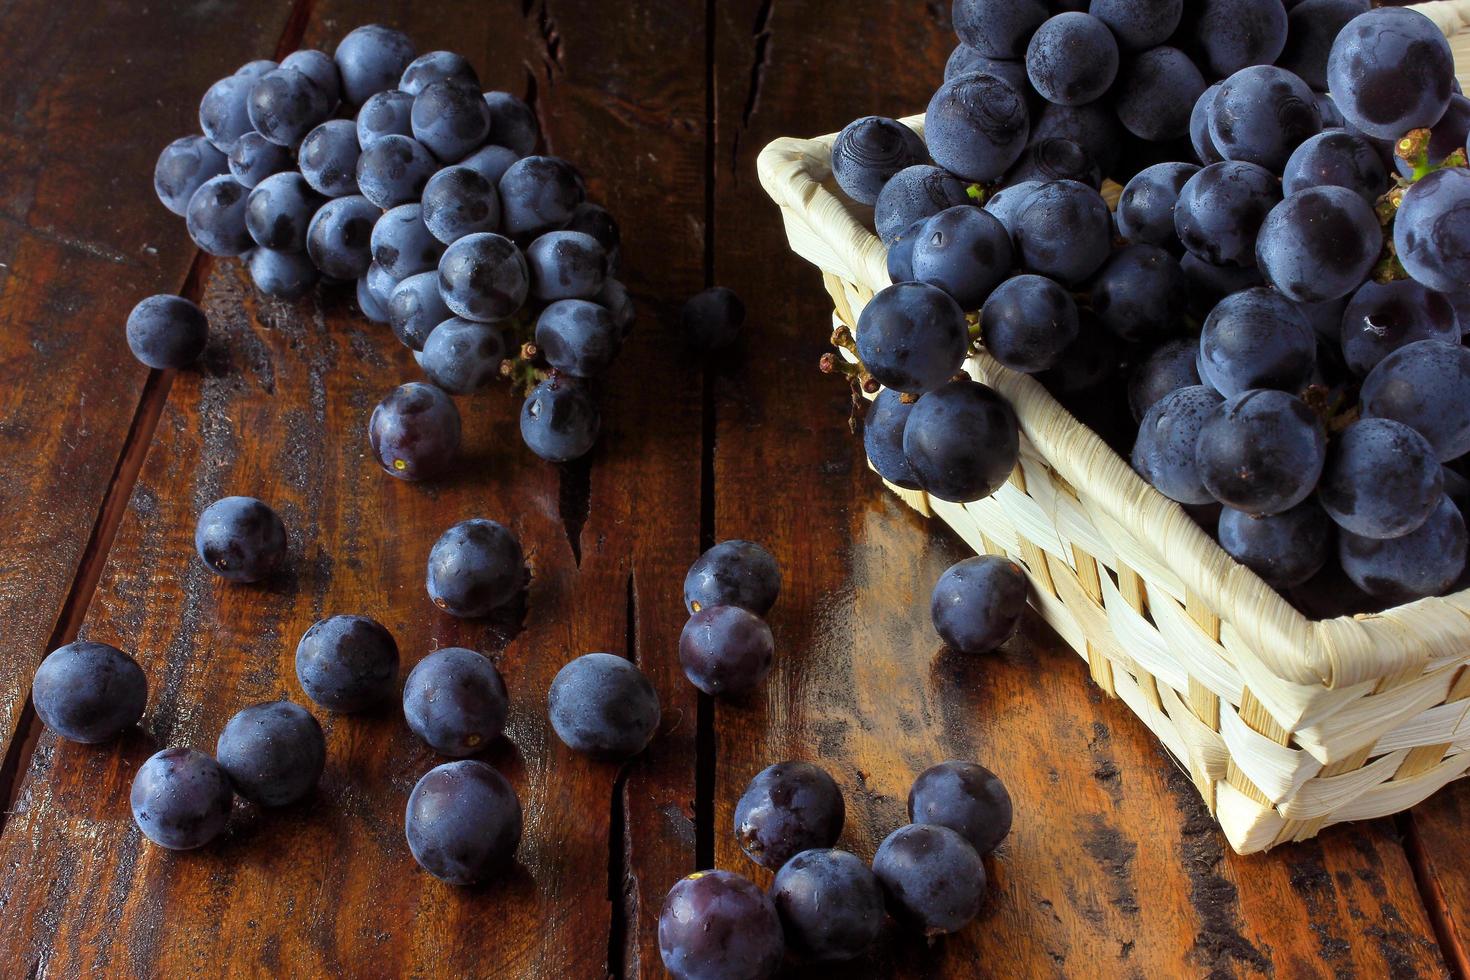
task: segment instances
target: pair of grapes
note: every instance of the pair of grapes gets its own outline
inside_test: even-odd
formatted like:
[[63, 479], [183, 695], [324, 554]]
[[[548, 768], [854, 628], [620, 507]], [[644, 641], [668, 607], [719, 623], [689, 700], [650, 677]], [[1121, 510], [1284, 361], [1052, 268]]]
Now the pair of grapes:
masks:
[[871, 868], [853, 853], [835, 848], [845, 820], [845, 802], [831, 774], [809, 762], [784, 762], [769, 767], [753, 777], [735, 807], [735, 834], [748, 858], [776, 873], [768, 895], [742, 874], [728, 870], [699, 871], [677, 882], [667, 895], [659, 920], [659, 944], [664, 966], [679, 980], [716, 976], [737, 976], [754, 980], [775, 975], [787, 950], [805, 961], [849, 961], [866, 953], [878, 939], [888, 915], [930, 937], [960, 931], [979, 913], [988, 882], [982, 859], [1009, 834], [1013, 804], [1003, 784], [992, 772], [974, 763], [948, 760], [924, 771], [915, 781], [908, 797], [910, 823], [894, 831], [878, 847]]

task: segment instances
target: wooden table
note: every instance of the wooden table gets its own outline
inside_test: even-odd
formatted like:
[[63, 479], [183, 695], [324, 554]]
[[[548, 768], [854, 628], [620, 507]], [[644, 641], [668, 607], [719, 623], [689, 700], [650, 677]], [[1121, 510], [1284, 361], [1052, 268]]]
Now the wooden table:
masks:
[[[1080, 660], [1035, 620], [996, 657], [966, 658], [942, 650], [926, 618], [928, 588], [963, 549], [883, 492], [847, 429], [847, 392], [816, 372], [830, 313], [816, 271], [791, 255], [753, 172], [756, 153], [773, 136], [830, 132], [860, 113], [905, 114], [923, 106], [952, 42], [945, 3], [598, 0], [310, 0], [197, 4], [13, 0], [0, 14], [0, 456], [1, 792], [8, 794], [0, 845], [0, 975], [436, 975], [576, 978], [661, 974], [654, 927], [665, 890], [682, 874], [711, 864], [753, 873], [730, 834], [733, 803], [754, 771], [784, 758], [821, 760], [843, 784], [849, 808], [843, 844], [865, 857], [901, 821], [912, 776], [945, 757], [977, 758], [1002, 773], [1016, 801], [1016, 830], [992, 860], [992, 899], [978, 924], [937, 945], [893, 934], [868, 962], [825, 972], [841, 976], [1466, 976], [1470, 924], [1469, 785], [1455, 785], [1407, 816], [1344, 827], [1261, 857], [1232, 856], [1185, 778], [1123, 705], [1103, 699]], [[335, 42], [351, 27], [374, 20], [406, 29], [421, 48], [465, 52], [488, 85], [526, 95], [543, 121], [549, 150], [573, 158], [624, 225], [627, 281], [640, 309], [636, 335], [601, 392], [605, 437], [589, 461], [556, 469], [531, 457], [516, 434], [517, 401], [500, 389], [463, 402], [467, 455], [457, 475], [426, 487], [389, 480], [368, 456], [364, 420], [379, 396], [418, 374], [407, 352], [335, 291], [290, 305], [257, 296], [237, 262], [202, 258], [150, 191], [153, 160], [166, 141], [194, 130], [197, 101], [209, 83], [247, 59]], [[172, 854], [145, 843], [130, 820], [127, 793], [135, 768], [161, 745], [211, 747], [224, 720], [247, 703], [301, 695], [291, 665], [296, 638], [314, 619], [339, 611], [377, 616], [397, 635], [408, 666], [435, 647], [466, 644], [496, 655], [513, 694], [509, 739], [486, 756], [515, 783], [527, 815], [519, 867], [494, 887], [456, 891], [417, 870], [401, 837], [405, 796], [436, 758], [406, 730], [395, 707], [365, 717], [324, 715], [330, 764], [313, 801], [276, 813], [240, 807], [225, 839], [200, 852]], [[737, 535], [765, 542], [779, 558], [787, 583], [772, 617], [780, 663], [762, 691], [747, 702], [713, 705], [684, 682], [676, 661], [683, 571], [704, 546]], [[595, 649], [629, 654], [655, 679], [666, 720], [650, 751], [623, 769], [572, 755], [548, 732], [546, 685], [568, 657]], [[151, 678], [150, 706], [140, 730], [107, 749], [68, 744], [42, 731], [27, 698], [32, 671], [47, 650], [82, 635], [133, 650]], [[522, 621], [460, 622], [438, 613], [422, 593], [426, 548], [448, 524], [474, 515], [509, 522], [527, 546], [536, 575]], [[227, 493], [257, 494], [275, 504], [291, 532], [291, 574], [271, 587], [230, 587], [205, 572], [190, 544], [198, 510]], [[178, 290], [208, 306], [215, 333], [199, 369], [150, 374], [127, 355], [121, 323], [139, 297]], [[747, 335], [735, 354], [709, 366], [683, 352], [673, 332], [681, 299], [713, 281], [737, 288], [751, 308]]]

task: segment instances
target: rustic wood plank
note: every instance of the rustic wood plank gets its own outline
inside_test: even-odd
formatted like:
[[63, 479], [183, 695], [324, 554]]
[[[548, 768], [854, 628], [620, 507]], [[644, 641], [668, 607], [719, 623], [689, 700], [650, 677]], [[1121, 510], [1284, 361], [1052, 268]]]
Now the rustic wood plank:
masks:
[[[256, 297], [236, 263], [219, 263], [208, 280], [207, 303], [220, 328], [202, 372], [176, 381], [83, 632], [134, 649], [154, 688], [141, 731], [114, 749], [89, 749], [42, 737], [0, 847], [14, 872], [0, 886], [2, 960], [65, 975], [109, 967], [144, 974], [244, 972], [589, 976], [623, 972], [623, 958], [649, 942], [641, 895], [661, 890], [692, 866], [693, 700], [676, 667], [679, 583], [699, 544], [699, 384], [662, 336], [672, 308], [647, 297], [684, 293], [701, 279], [701, 231], [667, 203], [670, 194], [702, 194], [703, 49], [691, 49], [697, 70], [666, 54], [659, 72], [627, 71], [639, 54], [604, 44], [610, 20], [636, 45], [666, 46], [692, 28], [675, 17], [651, 30], [649, 7], [619, 13], [489, 5], [323, 2], [314, 9], [306, 43], [335, 39], [356, 23], [374, 19], [409, 29], [421, 49], [445, 47], [469, 54], [489, 85], [533, 92], [552, 147], [575, 158], [624, 222], [629, 283], [646, 316], [603, 392], [604, 439], [586, 466], [555, 468], [534, 459], [515, 434], [519, 401], [501, 390], [461, 401], [468, 450], [460, 472], [431, 486], [407, 486], [384, 476], [366, 454], [364, 420], [378, 397], [419, 372], [386, 330], [364, 322], [343, 295], [285, 305]], [[314, 799], [284, 812], [240, 807], [226, 839], [199, 852], [170, 855], [143, 842], [129, 820], [126, 791], [137, 765], [162, 743], [210, 747], [222, 723], [244, 704], [285, 695], [303, 702], [291, 664], [296, 638], [317, 617], [341, 610], [378, 616], [398, 637], [406, 670], [432, 648], [463, 644], [497, 654], [513, 698], [508, 740], [486, 753], [519, 790], [527, 821], [517, 869], [502, 884], [457, 891], [417, 871], [402, 839], [402, 806], [416, 778], [438, 760], [408, 732], [394, 706], [357, 718], [319, 713], [328, 734], [329, 768]], [[545, 688], [566, 659], [591, 649], [636, 655], [662, 693], [666, 723], [649, 753], [626, 769], [573, 756], [548, 730]], [[437, 612], [422, 593], [423, 560], [435, 536], [452, 522], [477, 514], [504, 520], [519, 533], [535, 575], [524, 622], [460, 623]], [[231, 492], [260, 494], [278, 508], [292, 535], [292, 573], [266, 587], [229, 588], [207, 574], [191, 553], [193, 519], [209, 499]]]
[[0, 561], [0, 617], [6, 624], [6, 656], [0, 659], [0, 758], [7, 755], [28, 697], [31, 673], [51, 644], [65, 640], [76, 622], [61, 622], [62, 609], [80, 571], [150, 373], [130, 357], [122, 326], [133, 303], [151, 293], [179, 291], [196, 252], [179, 219], [155, 200], [151, 180], [157, 153], [173, 138], [197, 131], [198, 101], [209, 82], [236, 67], [242, 50], [272, 51], [289, 18], [291, 2], [189, 4], [68, 4], [23, 0], [0, 8], [0, 32], [12, 49], [0, 66], [0, 237], [0, 526], [7, 528], [7, 557]]
[[1434, 922], [1445, 958], [1460, 977], [1470, 976], [1470, 858], [1464, 846], [1465, 827], [1470, 826], [1470, 783], [1461, 781], [1451, 784], [1403, 816], [1401, 823], [1406, 829], [1410, 851], [1430, 915]]
[[933, 945], [892, 933], [869, 960], [832, 974], [843, 976], [1105, 975], [1432, 975], [1444, 969], [1402, 848], [1389, 821], [1333, 829], [1316, 841], [1245, 859], [1232, 855], [1189, 783], [1122, 703], [1105, 699], [1075, 654], [1035, 619], [997, 657], [967, 658], [943, 650], [927, 618], [927, 592], [942, 570], [964, 552], [940, 526], [928, 527], [883, 490], [863, 464], [860, 444], [846, 432], [846, 391], [815, 374], [830, 320], [816, 271], [788, 255], [773, 208], [753, 180], [754, 155], [771, 137], [826, 133], [867, 112], [902, 115], [925, 103], [950, 43], [941, 6], [814, 8], [751, 1], [720, 5], [716, 24], [718, 279], [746, 296], [752, 325], [744, 355], [719, 376], [715, 535], [760, 539], [778, 555], [787, 586], [770, 619], [777, 638], [777, 666], [762, 693], [717, 709], [715, 863], [771, 880], [741, 854], [731, 832], [734, 803], [755, 771], [784, 758], [810, 759], [827, 765], [845, 789], [849, 819], [842, 843], [865, 858], [904, 818], [907, 787], [922, 768], [946, 758], [977, 758], [1005, 777], [1016, 803], [1017, 828], [993, 858], [990, 905], [972, 929]]

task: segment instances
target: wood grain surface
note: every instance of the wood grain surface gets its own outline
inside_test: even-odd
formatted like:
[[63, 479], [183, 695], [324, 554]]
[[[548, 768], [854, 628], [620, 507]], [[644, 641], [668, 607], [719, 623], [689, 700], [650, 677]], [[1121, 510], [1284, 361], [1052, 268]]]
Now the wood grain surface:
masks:
[[[976, 758], [1004, 777], [1016, 802], [1016, 830], [990, 860], [990, 903], [974, 927], [933, 945], [891, 931], [870, 959], [821, 972], [837, 977], [1116, 976], [1465, 976], [1470, 869], [1461, 844], [1468, 791], [1457, 785], [1405, 817], [1331, 829], [1314, 841], [1243, 859], [1231, 854], [1187, 780], [1122, 704], [1104, 699], [1075, 655], [1035, 619], [995, 657], [965, 658], [942, 648], [927, 619], [928, 589], [963, 547], [881, 490], [848, 427], [848, 393], [816, 370], [831, 310], [816, 271], [793, 256], [754, 174], [755, 153], [772, 137], [833, 131], [860, 113], [906, 114], [926, 101], [952, 44], [946, 4], [532, 0], [340, 0], [76, 9], [27, 1], [0, 8], [0, 34], [29, 38], [35, 56], [0, 60], [0, 412], [0, 516], [13, 533], [0, 569], [0, 609], [9, 625], [0, 681], [0, 738], [10, 747], [0, 786], [13, 799], [0, 839], [0, 975], [661, 977], [655, 926], [665, 891], [684, 873], [713, 864], [770, 880], [738, 851], [731, 830], [734, 803], [755, 771], [787, 758], [821, 761], [843, 785], [849, 816], [841, 844], [865, 858], [901, 822], [912, 777], [942, 758]], [[633, 339], [599, 391], [604, 437], [586, 462], [544, 465], [520, 445], [516, 399], [503, 388], [458, 400], [467, 433], [463, 464], [447, 479], [411, 486], [385, 476], [367, 452], [365, 421], [377, 399], [420, 373], [388, 330], [365, 321], [340, 290], [288, 304], [259, 297], [236, 261], [196, 262], [180, 222], [154, 202], [148, 178], [159, 146], [192, 128], [194, 107], [209, 81], [286, 44], [330, 47], [354, 25], [377, 21], [408, 30], [419, 47], [466, 53], [487, 85], [528, 98], [542, 122], [548, 150], [574, 160], [623, 226], [624, 273], [640, 312]], [[440, 760], [407, 731], [396, 704], [351, 717], [316, 711], [328, 734], [328, 770], [311, 800], [277, 812], [239, 804], [224, 839], [198, 852], [168, 854], [140, 838], [126, 803], [136, 766], [164, 744], [211, 749], [222, 723], [246, 704], [282, 697], [306, 703], [293, 671], [295, 641], [315, 619], [341, 611], [375, 616], [398, 637], [404, 672], [432, 649], [464, 644], [496, 657], [512, 695], [508, 738], [484, 754], [517, 788], [527, 821], [516, 868], [501, 882], [461, 891], [419, 871], [402, 841], [402, 810], [416, 778]], [[704, 546], [731, 536], [763, 541], [779, 558], [786, 584], [771, 618], [779, 658], [767, 686], [744, 701], [711, 703], [684, 681], [677, 662], [683, 572]], [[150, 704], [140, 729], [110, 748], [72, 745], [43, 732], [23, 709], [34, 663], [77, 629], [132, 651], [150, 676]], [[658, 687], [664, 720], [649, 751], [624, 767], [576, 757], [549, 732], [546, 686], [568, 658], [598, 649], [634, 658]], [[486, 622], [459, 622], [435, 610], [423, 592], [424, 557], [439, 532], [472, 515], [502, 520], [519, 534], [534, 578], [524, 607]], [[233, 492], [260, 496], [278, 509], [290, 532], [290, 569], [262, 586], [232, 586], [209, 575], [192, 552], [193, 521], [206, 503]], [[215, 332], [199, 368], [152, 376], [127, 358], [120, 323], [139, 296], [185, 288], [205, 302]], [[685, 351], [676, 332], [682, 298], [715, 281], [738, 290], [750, 308], [745, 338], [729, 355], [707, 362]]]

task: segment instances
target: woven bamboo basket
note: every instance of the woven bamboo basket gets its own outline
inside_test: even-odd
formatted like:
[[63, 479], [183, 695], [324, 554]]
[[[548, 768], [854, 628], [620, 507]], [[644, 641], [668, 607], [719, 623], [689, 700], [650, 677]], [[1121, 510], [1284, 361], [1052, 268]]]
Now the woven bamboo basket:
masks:
[[[1309, 620], [1245, 567], [1236, 563], [1175, 504], [1146, 484], [1117, 454], [1031, 378], [1002, 367], [982, 350], [965, 363], [968, 374], [1001, 392], [1014, 406], [1022, 432], [1020, 461], [1009, 482], [989, 498], [961, 506], [888, 485], [919, 512], [944, 519], [975, 551], [1008, 556], [1028, 570], [1034, 608], [1086, 660], [1092, 679], [1145, 722], [1189, 774], [1234, 849], [1244, 854], [1311, 837], [1329, 824], [1386, 815], [1411, 807], [1470, 768], [1470, 591], [1418, 601], [1376, 614]], [[757, 164], [762, 185], [780, 207], [792, 250], [821, 268], [839, 323], [854, 328], [864, 303], [888, 284], [885, 247], [871, 230], [872, 211], [842, 196], [831, 179], [830, 150], [836, 134], [814, 139], [779, 139], [765, 147]], [[1470, 0], [1417, 4], [1451, 39], [1462, 81], [1470, 74]], [[922, 116], [902, 120], [922, 135]]]

